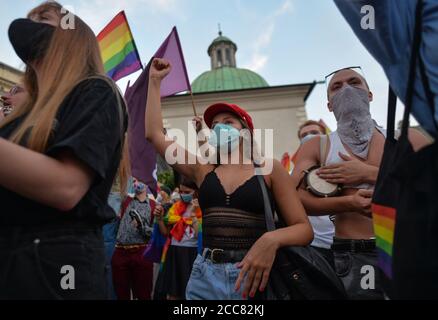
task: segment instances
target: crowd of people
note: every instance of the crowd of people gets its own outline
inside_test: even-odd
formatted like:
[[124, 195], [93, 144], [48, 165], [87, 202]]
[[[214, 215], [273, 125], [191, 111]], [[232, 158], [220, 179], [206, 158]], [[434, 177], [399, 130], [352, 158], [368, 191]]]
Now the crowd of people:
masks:
[[[0, 198], [5, 208], [14, 208], [13, 214], [0, 214], [0, 299], [238, 300], [255, 299], [272, 299], [272, 276], [278, 253], [289, 247], [306, 247], [330, 267], [342, 285], [346, 298], [357, 300], [378, 300], [388, 298], [381, 281], [372, 211], [372, 202], [387, 139], [387, 131], [373, 120], [370, 107], [373, 97], [369, 83], [357, 68], [347, 67], [333, 72], [327, 78], [327, 111], [335, 116], [338, 129], [329, 133], [320, 122], [309, 120], [299, 127], [298, 134], [301, 143], [293, 159], [293, 169], [288, 173], [278, 160], [272, 161], [272, 170], [264, 171], [267, 161], [260, 156], [254, 136], [255, 125], [249, 113], [236, 104], [221, 102], [209, 106], [195, 127], [199, 133], [205, 126], [215, 138], [208, 140], [217, 162], [171, 163], [175, 178], [174, 189], [161, 183], [155, 191], [137, 177], [131, 177], [127, 148], [128, 118], [125, 105], [115, 84], [105, 76], [97, 42], [93, 31], [77, 16], [75, 30], [65, 30], [60, 27], [62, 7], [55, 2], [47, 2], [32, 10], [26, 19], [15, 20], [10, 26], [9, 36], [16, 53], [27, 66], [23, 82], [2, 99], [9, 109], [0, 114]], [[161, 110], [160, 85], [173, 68], [166, 59], [153, 59], [149, 73], [144, 136], [164, 159], [173, 141], [166, 138]], [[422, 131], [411, 128], [406, 133], [413, 150], [417, 152], [433, 144], [433, 139]], [[61, 271], [64, 266], [74, 266], [74, 283], [62, 281], [68, 275]], [[266, 214], [269, 207], [275, 211], [275, 229], [268, 229]], [[188, 160], [192, 155], [179, 144], [175, 152], [182, 152]], [[373, 270], [364, 287], [364, 266]]]

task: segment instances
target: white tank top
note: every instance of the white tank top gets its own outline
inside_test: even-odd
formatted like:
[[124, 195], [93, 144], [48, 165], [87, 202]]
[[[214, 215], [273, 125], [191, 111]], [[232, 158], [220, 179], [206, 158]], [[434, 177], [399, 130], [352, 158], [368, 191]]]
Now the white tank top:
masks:
[[[330, 142], [330, 146], [325, 163], [325, 165], [337, 164], [345, 161], [339, 156], [339, 152], [344, 154], [349, 155], [342, 142], [336, 130], [328, 135], [329, 140]], [[347, 185], [343, 188], [362, 189], [370, 189], [374, 186], [372, 184], [365, 183], [357, 185]], [[376, 129], [386, 138], [386, 130], [381, 127], [377, 126], [376, 125]]]

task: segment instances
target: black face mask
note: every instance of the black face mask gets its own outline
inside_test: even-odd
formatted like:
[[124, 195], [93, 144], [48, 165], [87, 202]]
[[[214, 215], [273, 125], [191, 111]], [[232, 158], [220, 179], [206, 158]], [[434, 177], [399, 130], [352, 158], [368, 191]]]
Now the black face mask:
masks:
[[35, 22], [29, 19], [16, 19], [11, 24], [8, 33], [10, 41], [15, 51], [22, 61], [26, 63], [33, 62], [44, 57], [50, 41], [56, 28], [48, 24]]

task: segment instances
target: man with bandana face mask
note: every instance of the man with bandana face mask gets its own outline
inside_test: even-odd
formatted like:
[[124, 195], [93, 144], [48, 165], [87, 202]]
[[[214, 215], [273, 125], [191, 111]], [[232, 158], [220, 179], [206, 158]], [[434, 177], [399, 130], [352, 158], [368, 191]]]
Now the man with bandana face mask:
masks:
[[[380, 163], [383, 153], [386, 131], [379, 127], [372, 118], [370, 112], [370, 106], [373, 96], [365, 79], [352, 69], [342, 69], [334, 74], [328, 86], [328, 110], [333, 113], [337, 121], [337, 130], [329, 135], [327, 141], [327, 151], [325, 155], [320, 155], [320, 137], [314, 138], [302, 145], [297, 155], [293, 178], [297, 186], [303, 175], [303, 170], [322, 163], [327, 165], [318, 171], [319, 177], [331, 183], [342, 184], [343, 188], [339, 196], [324, 198], [319, 198], [313, 195], [303, 187], [299, 190], [299, 194], [308, 215], [331, 215], [335, 217], [335, 235], [332, 247], [334, 253], [336, 270], [344, 284], [350, 299], [382, 299], [383, 295], [380, 287], [378, 274], [376, 248], [371, 213], [371, 200], [373, 193], [373, 188], [377, 178]], [[426, 140], [418, 131], [411, 130], [409, 137], [415, 149], [423, 146]]]

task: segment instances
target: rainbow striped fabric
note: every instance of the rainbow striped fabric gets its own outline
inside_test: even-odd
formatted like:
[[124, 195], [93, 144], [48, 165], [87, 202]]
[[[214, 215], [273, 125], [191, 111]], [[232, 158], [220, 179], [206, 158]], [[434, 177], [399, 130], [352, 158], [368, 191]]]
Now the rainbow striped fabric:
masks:
[[142, 65], [130, 28], [124, 11], [122, 11], [101, 31], [97, 37], [104, 65], [105, 71], [109, 77], [116, 81], [138, 70], [142, 69]]
[[393, 248], [396, 213], [396, 209], [382, 205], [372, 204], [373, 220], [374, 226], [374, 230], [376, 237], [376, 243], [378, 254], [378, 265], [389, 279], [392, 279], [392, 260]]
[[[162, 253], [160, 269], [163, 270], [166, 260], [168, 250], [171, 244], [171, 239], [175, 236], [180, 232], [184, 232], [185, 228], [193, 223], [192, 218], [183, 218], [183, 214], [185, 213], [187, 208], [187, 204], [182, 201], [176, 201], [172, 206], [163, 220], [165, 224], [173, 226], [169, 236], [164, 246]], [[201, 254], [202, 252], [202, 212], [198, 206], [195, 210], [196, 217], [198, 221], [198, 253]], [[182, 228], [178, 228], [177, 224], [181, 222]], [[182, 237], [182, 233], [180, 236]]]

